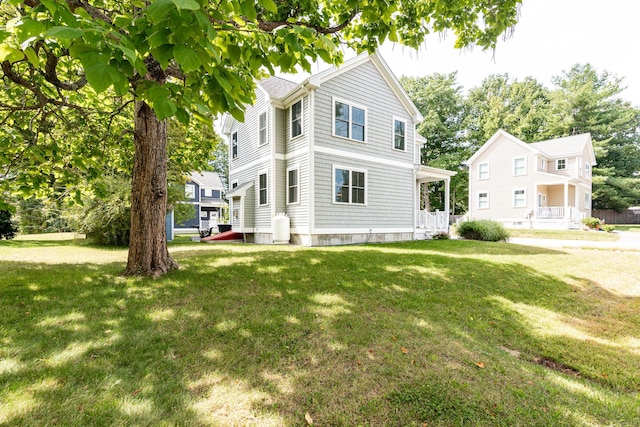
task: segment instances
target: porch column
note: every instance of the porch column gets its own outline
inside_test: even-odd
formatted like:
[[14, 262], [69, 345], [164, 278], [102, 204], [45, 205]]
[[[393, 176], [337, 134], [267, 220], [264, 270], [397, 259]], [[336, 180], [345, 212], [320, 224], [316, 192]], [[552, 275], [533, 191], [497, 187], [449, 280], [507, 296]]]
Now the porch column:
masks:
[[564, 219], [569, 218], [569, 207], [568, 203], [569, 193], [569, 189], [568, 182], [564, 182]]
[[446, 222], [446, 231], [449, 232], [449, 228], [450, 208], [450, 179], [448, 176], [445, 180], [445, 184], [444, 207]]

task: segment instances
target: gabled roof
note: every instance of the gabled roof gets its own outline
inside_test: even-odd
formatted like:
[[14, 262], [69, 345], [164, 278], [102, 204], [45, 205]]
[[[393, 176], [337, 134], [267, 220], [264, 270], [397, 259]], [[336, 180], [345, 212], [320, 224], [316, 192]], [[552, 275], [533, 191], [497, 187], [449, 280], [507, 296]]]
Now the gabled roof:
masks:
[[191, 172], [188, 178], [202, 187], [224, 190], [224, 186], [217, 172], [205, 171], [199, 173], [197, 172]]
[[471, 165], [479, 157], [494, 143], [501, 137], [505, 137], [536, 155], [542, 155], [551, 159], [580, 155], [583, 153], [585, 146], [588, 147], [592, 164], [595, 165], [596, 160], [593, 148], [590, 134], [586, 133], [572, 136], [564, 137], [528, 144], [514, 136], [500, 129], [478, 150], [464, 164]]
[[257, 83], [265, 92], [269, 97], [278, 99], [282, 98], [293, 90], [297, 85], [297, 84], [288, 80], [278, 77], [268, 77], [270, 78], [263, 79], [257, 82]]
[[229, 197], [240, 196], [244, 196], [246, 195], [246, 191], [254, 185], [254, 181], [248, 181], [241, 184], [239, 185], [234, 188], [230, 189], [227, 193], [228, 198]]

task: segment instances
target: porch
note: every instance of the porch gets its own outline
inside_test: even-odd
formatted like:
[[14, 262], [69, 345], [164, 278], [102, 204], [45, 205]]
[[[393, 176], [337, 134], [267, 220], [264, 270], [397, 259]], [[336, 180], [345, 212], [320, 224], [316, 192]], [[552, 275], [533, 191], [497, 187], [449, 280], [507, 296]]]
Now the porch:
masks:
[[533, 219], [544, 224], [546, 222], [562, 222], [567, 224], [574, 223], [578, 224], [581, 220], [590, 215], [590, 190], [588, 191], [578, 185], [568, 182], [557, 184], [538, 185], [536, 188], [537, 193], [536, 206], [532, 213]]
[[[417, 195], [416, 199], [417, 203], [415, 215], [415, 227], [414, 238], [419, 239], [429, 238], [429, 237], [442, 232], [449, 233], [450, 203], [450, 185], [451, 177], [457, 174], [455, 172], [422, 165], [416, 169], [416, 191]], [[443, 198], [444, 210], [431, 211], [431, 209], [426, 209], [430, 205], [424, 201], [428, 195], [427, 187], [430, 182], [444, 182], [444, 193]]]

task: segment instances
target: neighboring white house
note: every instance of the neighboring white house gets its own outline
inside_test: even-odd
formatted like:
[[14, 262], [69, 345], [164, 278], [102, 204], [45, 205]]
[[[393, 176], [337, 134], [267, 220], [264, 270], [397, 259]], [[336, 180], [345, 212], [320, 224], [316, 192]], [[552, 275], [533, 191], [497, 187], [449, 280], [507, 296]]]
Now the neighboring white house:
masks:
[[[233, 230], [244, 233], [248, 242], [273, 243], [273, 220], [277, 213], [285, 212], [290, 220], [291, 242], [304, 245], [328, 245], [366, 242], [399, 241], [425, 237], [429, 233], [448, 230], [449, 180], [456, 173], [420, 165], [420, 149], [425, 140], [414, 131], [422, 117], [386, 64], [378, 54], [359, 56], [346, 62], [340, 68], [332, 68], [312, 76], [298, 84], [279, 78], [270, 78], [257, 82], [256, 103], [246, 109], [244, 122], [239, 122], [226, 115], [222, 130], [229, 141], [229, 197]], [[447, 206], [444, 213], [419, 212], [421, 182], [445, 181]]]
[[200, 230], [207, 230], [212, 227], [216, 227], [228, 206], [227, 202], [224, 199], [225, 188], [217, 172], [204, 171], [200, 173], [194, 171], [188, 175], [185, 187], [185, 196], [187, 200], [183, 203], [189, 204], [193, 206], [193, 216], [181, 222], [176, 221], [171, 214], [171, 220], [173, 224], [173, 228], [176, 233], [196, 233]]
[[490, 219], [498, 221], [509, 227], [556, 228], [573, 228], [579, 226], [580, 220], [591, 215], [592, 169], [596, 162], [591, 137], [588, 133], [528, 144], [500, 129], [466, 162], [469, 169], [469, 207], [467, 218], [472, 219]]

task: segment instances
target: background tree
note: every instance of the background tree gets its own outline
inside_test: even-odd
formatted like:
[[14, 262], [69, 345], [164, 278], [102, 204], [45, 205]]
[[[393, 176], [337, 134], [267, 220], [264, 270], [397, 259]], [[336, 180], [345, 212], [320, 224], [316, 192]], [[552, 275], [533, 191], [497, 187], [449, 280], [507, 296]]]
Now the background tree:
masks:
[[15, 221], [13, 220], [11, 211], [7, 210], [0, 210], [0, 240], [4, 238], [4, 239], [8, 240], [13, 239], [18, 231], [18, 227]]
[[[1, 4], [6, 24], [0, 31], [0, 59], [5, 85], [18, 86], [21, 92], [9, 109], [36, 110], [51, 108], [81, 111], [86, 97], [121, 97], [125, 104], [114, 104], [109, 113], [116, 116], [122, 105], [135, 101], [133, 139], [135, 150], [132, 175], [131, 234], [126, 273], [158, 276], [178, 266], [167, 251], [164, 222], [167, 200], [167, 132], [165, 119], [174, 116], [186, 125], [192, 117], [228, 112], [242, 120], [244, 105], [253, 101], [255, 84], [254, 79], [275, 71], [294, 72], [298, 65], [309, 72], [311, 61], [321, 58], [328, 63], [337, 64], [343, 59], [341, 44], [359, 51], [372, 51], [387, 39], [415, 47], [419, 46], [427, 33], [451, 30], [456, 36], [456, 48], [476, 44], [482, 47], [493, 47], [498, 36], [515, 24], [520, 0], [491, 0], [439, 2], [412, 0], [389, 2], [385, 0], [328, 2], [319, 0], [302, 0], [293, 7], [287, 2], [270, 0], [210, 2], [202, 0], [138, 0], [130, 2], [75, 0], [10, 0]], [[62, 150], [53, 156], [58, 159], [74, 151]]]

